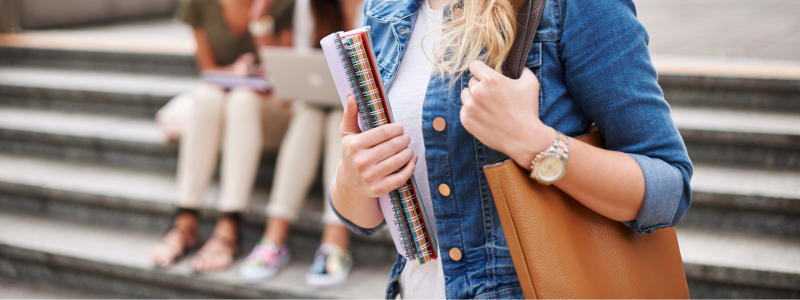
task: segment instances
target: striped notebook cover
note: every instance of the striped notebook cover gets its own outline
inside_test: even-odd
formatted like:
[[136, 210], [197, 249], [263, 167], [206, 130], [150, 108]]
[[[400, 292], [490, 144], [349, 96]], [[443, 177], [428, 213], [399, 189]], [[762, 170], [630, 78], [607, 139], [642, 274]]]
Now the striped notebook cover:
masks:
[[[337, 32], [326, 37], [320, 42], [343, 104], [346, 105], [347, 95], [352, 94], [356, 98], [360, 112], [359, 116], [361, 129], [368, 130], [386, 124], [393, 123], [392, 111], [382, 84], [380, 75], [373, 52], [369, 26], [347, 32]], [[427, 216], [426, 209], [418, 193], [413, 175], [404, 185], [378, 200], [388, 224], [393, 224], [390, 229], [399, 253], [410, 260], [416, 260], [422, 264], [437, 258], [437, 242]]]

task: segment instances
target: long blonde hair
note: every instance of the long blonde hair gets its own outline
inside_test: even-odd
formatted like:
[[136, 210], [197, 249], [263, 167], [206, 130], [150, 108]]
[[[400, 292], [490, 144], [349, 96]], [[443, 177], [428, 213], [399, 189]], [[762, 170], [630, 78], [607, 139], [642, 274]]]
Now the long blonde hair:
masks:
[[456, 0], [451, 5], [451, 17], [441, 29], [442, 33], [434, 53], [435, 71], [447, 77], [457, 78], [467, 70], [470, 63], [475, 60], [485, 61], [487, 65], [500, 72], [504, 61], [513, 44], [516, 31], [516, 13], [522, 6], [525, 0]]

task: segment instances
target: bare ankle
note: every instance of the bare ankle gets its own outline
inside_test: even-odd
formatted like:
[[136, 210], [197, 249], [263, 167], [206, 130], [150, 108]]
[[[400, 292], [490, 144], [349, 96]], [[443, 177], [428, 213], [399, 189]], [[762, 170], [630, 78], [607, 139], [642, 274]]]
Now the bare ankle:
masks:
[[238, 236], [241, 225], [241, 217], [239, 213], [224, 213], [217, 221], [213, 233], [215, 235], [221, 235], [229, 239], [234, 241], [238, 240]]
[[174, 227], [184, 229], [196, 229], [199, 221], [198, 215], [197, 211], [192, 209], [180, 208], [176, 214], [177, 214], [172, 225]]
[[349, 230], [345, 226], [339, 225], [328, 225], [324, 228], [321, 244], [333, 244], [338, 246], [344, 250], [348, 249], [349, 245]]
[[287, 220], [279, 218], [272, 217], [268, 219], [265, 232], [263, 237], [269, 239], [278, 245], [281, 245], [285, 243], [291, 224]]

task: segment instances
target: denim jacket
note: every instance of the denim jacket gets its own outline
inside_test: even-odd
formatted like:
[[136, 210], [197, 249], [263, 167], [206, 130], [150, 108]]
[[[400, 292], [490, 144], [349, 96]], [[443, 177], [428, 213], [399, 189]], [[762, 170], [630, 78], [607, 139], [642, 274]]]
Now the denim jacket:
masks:
[[[636, 17], [634, 3], [630, 0], [547, 0], [526, 64], [540, 80], [539, 118], [546, 124], [572, 137], [587, 133], [595, 123], [605, 140], [606, 149], [627, 153], [637, 161], [643, 172], [646, 185], [644, 202], [637, 218], [623, 224], [640, 233], [651, 232], [655, 229], [676, 225], [690, 206], [692, 165], [681, 137], [671, 117], [670, 109], [657, 82], [657, 75], [648, 53], [648, 34]], [[422, 112], [424, 145], [430, 187], [448, 298], [523, 298], [491, 192], [482, 169], [486, 165], [505, 160], [507, 156], [486, 146], [463, 128], [459, 118], [461, 89], [466, 88], [471, 74], [465, 73], [454, 86], [450, 86], [450, 79], [435, 75], [430, 79]], [[422, 0], [367, 0], [365, 4], [365, 25], [371, 26], [374, 48], [384, 86], [390, 89], [411, 35]], [[398, 292], [397, 280], [407, 261], [400, 255], [392, 271], [387, 293], [387, 298], [394, 298]], [[380, 228], [361, 228], [341, 217], [343, 222], [355, 232], [368, 235]], [[446, 126], [442, 132], [434, 130], [432, 124], [436, 117], [445, 118]], [[448, 255], [451, 248], [457, 248], [464, 254], [457, 262]], [[452, 192], [446, 197], [437, 192], [440, 184], [447, 184]]]

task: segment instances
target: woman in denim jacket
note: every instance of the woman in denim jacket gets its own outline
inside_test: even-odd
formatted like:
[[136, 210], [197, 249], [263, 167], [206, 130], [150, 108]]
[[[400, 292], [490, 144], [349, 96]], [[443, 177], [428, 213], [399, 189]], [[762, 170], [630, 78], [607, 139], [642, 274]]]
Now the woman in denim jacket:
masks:
[[455, 4], [449, 0], [386, 1], [374, 0], [365, 2], [365, 25], [371, 25], [375, 55], [394, 115], [399, 122], [360, 133], [354, 98], [349, 97], [342, 127], [342, 159], [330, 190], [330, 201], [342, 221], [354, 231], [368, 235], [386, 224], [375, 198], [401, 186], [413, 173], [418, 183], [423, 202], [432, 209], [440, 259], [421, 265], [400, 256], [392, 271], [386, 297], [413, 298], [519, 298], [523, 297], [488, 184], [481, 168], [509, 157], [524, 168], [530, 168], [535, 156], [553, 144], [558, 131], [572, 137], [587, 133], [595, 123], [605, 140], [606, 149], [595, 148], [570, 138], [568, 162], [564, 176], [553, 184], [589, 208], [642, 234], [677, 224], [691, 203], [690, 180], [693, 168], [657, 81], [657, 75], [647, 51], [648, 37], [631, 0], [547, 0], [522, 77], [516, 81], [501, 75], [501, 65], [515, 37], [515, 14], [523, 0], [463, 0]]

